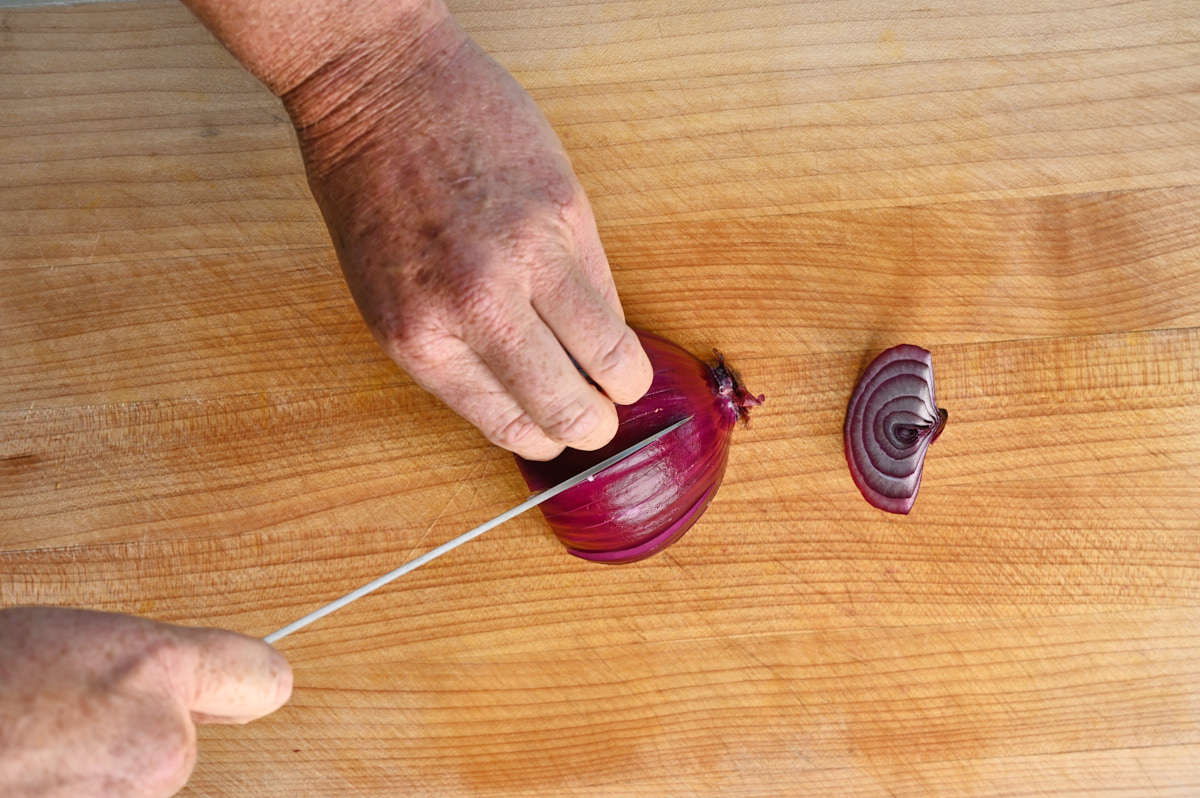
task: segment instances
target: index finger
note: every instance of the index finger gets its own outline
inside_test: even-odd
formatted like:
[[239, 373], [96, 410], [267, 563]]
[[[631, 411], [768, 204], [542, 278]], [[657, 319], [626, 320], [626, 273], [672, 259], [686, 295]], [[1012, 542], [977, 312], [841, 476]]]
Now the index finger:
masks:
[[590, 379], [600, 386], [611, 400], [619, 404], [633, 404], [645, 394], [653, 381], [653, 368], [636, 334], [613, 307], [577, 269], [563, 269], [544, 292], [534, 296], [534, 308], [565, 348], [575, 359]]
[[200, 722], [246, 723], [272, 713], [283, 705], [291, 695], [293, 678], [290, 666], [282, 654], [261, 640], [225, 630], [183, 628], [180, 632], [192, 649], [190, 671], [179, 675], [188, 687], [184, 696], [193, 715]]
[[492, 328], [484, 327], [473, 336], [470, 344], [516, 404], [551, 442], [584, 450], [598, 449], [609, 442], [616, 433], [618, 421], [613, 402], [590, 385], [580, 372], [555, 334], [529, 305], [514, 308], [506, 316], [509, 327], [506, 335], [497, 335]]

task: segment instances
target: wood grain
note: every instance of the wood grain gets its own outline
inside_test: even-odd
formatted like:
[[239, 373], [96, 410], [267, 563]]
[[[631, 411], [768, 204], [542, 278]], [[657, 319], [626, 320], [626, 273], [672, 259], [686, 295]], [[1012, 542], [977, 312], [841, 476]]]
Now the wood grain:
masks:
[[[249, 727], [203, 729], [200, 762], [185, 796], [425, 795], [430, 796], [1194, 796], [1200, 787], [1200, 131], [1200, 22], [1187, 0], [897, 4], [871, 0], [585, 3], [456, 1], [461, 23], [529, 88], [559, 132], [593, 201], [629, 319], [702, 355], [716, 345], [769, 402], [735, 438], [727, 480], [703, 521], [667, 553], [631, 567], [602, 568], [566, 556], [538, 516], [523, 517], [279, 644], [296, 668], [298, 689], [288, 708]], [[155, 1], [0, 11], [0, 602], [82, 606], [264, 634], [518, 502], [526, 491], [510, 460], [388, 364], [357, 317], [305, 181], [282, 110], [177, 4]], [[932, 451], [913, 515], [888, 517], [865, 505], [846, 473], [839, 430], [855, 378], [876, 351], [903, 340], [929, 347], [950, 426]]]

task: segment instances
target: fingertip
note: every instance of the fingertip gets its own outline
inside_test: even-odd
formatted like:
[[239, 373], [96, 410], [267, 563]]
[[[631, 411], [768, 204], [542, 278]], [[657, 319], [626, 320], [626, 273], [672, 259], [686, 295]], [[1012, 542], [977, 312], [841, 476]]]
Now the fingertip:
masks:
[[636, 333], [632, 328], [626, 327], [624, 333], [616, 345], [602, 358], [598, 373], [595, 378], [610, 399], [617, 404], [626, 405], [632, 404], [642, 398], [650, 388], [653, 380], [653, 367]]
[[640, 399], [648, 393], [652, 385], [654, 377], [653, 365], [650, 360], [648, 355], [639, 340], [637, 346], [636, 361], [632, 370], [632, 376], [629, 383], [629, 392], [620, 404], [632, 404]]

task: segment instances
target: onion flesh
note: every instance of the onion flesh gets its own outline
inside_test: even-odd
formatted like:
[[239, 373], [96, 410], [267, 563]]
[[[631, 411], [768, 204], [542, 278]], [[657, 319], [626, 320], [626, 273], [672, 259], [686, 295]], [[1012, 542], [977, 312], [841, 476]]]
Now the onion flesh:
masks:
[[928, 448], [941, 435], [949, 414], [936, 406], [931, 352], [917, 346], [902, 344], [882, 352], [871, 362], [858, 382], [849, 401], [843, 430], [846, 458], [855, 483], [866, 500], [875, 507], [893, 513], [908, 514], [914, 504], [921, 480], [924, 461]]
[[619, 425], [614, 440], [601, 449], [591, 452], [569, 449], [548, 463], [515, 458], [530, 490], [542, 491], [689, 415], [689, 423], [587, 481], [540, 505], [544, 517], [569, 553], [595, 562], [627, 563], [653, 556], [682, 537], [706, 510], [715, 495], [726, 470], [732, 430], [763, 398], [749, 394], [718, 352], [716, 365], [709, 365], [663, 337], [636, 330], [654, 369], [653, 383], [644, 397], [631, 405], [617, 405]]

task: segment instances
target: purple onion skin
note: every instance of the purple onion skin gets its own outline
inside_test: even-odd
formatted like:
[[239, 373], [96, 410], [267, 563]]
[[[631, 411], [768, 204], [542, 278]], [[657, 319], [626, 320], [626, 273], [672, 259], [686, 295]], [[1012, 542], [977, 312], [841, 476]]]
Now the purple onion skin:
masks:
[[864, 498], [872, 505], [887, 512], [908, 514], [914, 504], [920, 485], [924, 461], [929, 446], [939, 437], [947, 421], [948, 413], [936, 406], [931, 353], [920, 347], [904, 344], [884, 351], [871, 362], [858, 382], [849, 401], [844, 427], [845, 452], [851, 475]]
[[601, 449], [590, 452], [568, 449], [549, 463], [515, 458], [530, 489], [538, 492], [554, 485], [679, 420], [691, 416], [689, 423], [596, 476], [592, 481], [578, 485], [539, 506], [551, 528], [570, 553], [593, 562], [629, 563], [655, 555], [683, 536], [709, 506], [725, 473], [732, 430], [763, 398], [748, 394], [717, 352], [718, 364], [710, 366], [663, 337], [639, 330], [638, 335], [654, 369], [654, 378], [646, 396], [631, 405], [616, 407], [619, 423], [615, 439]]

